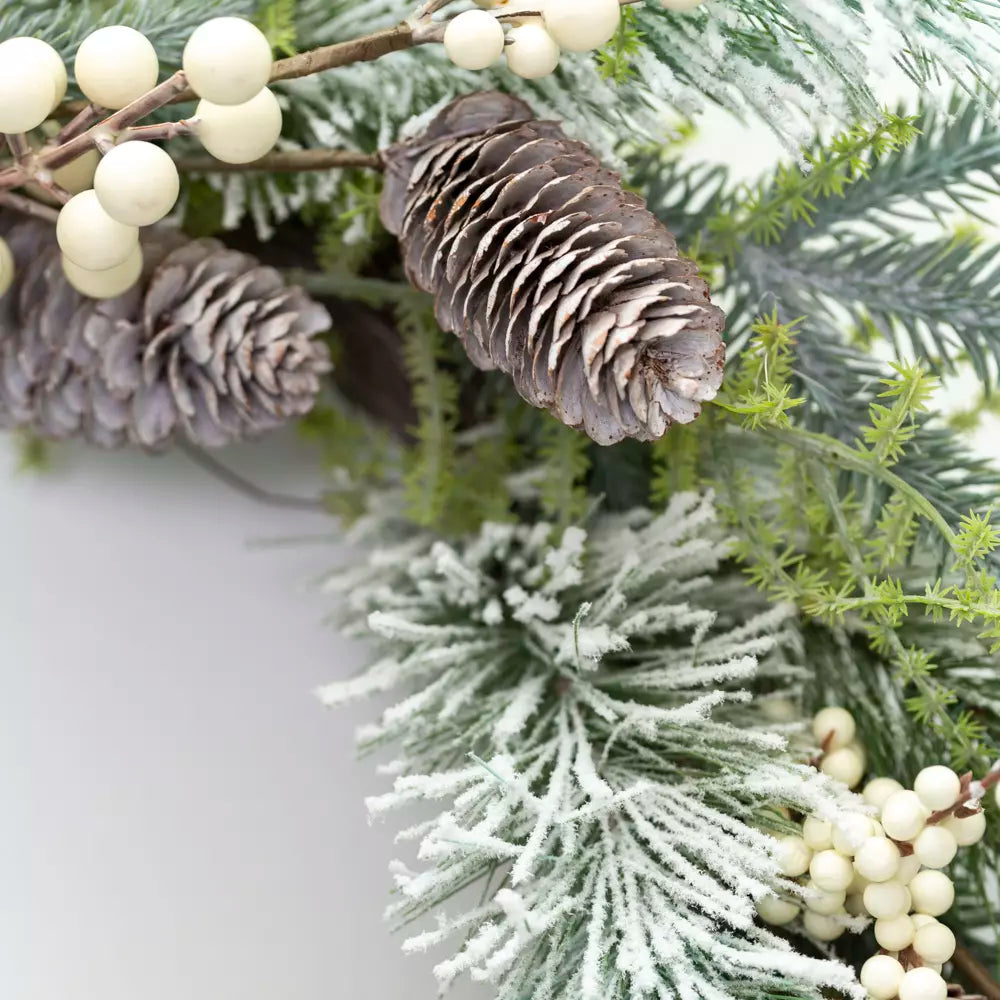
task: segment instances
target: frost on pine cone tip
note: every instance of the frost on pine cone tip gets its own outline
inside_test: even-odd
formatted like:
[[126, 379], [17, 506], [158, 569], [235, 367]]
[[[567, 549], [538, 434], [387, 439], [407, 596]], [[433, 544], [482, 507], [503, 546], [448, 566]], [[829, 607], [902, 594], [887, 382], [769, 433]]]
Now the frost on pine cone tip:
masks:
[[693, 262], [680, 256], [674, 238], [638, 196], [623, 189], [620, 176], [604, 167], [583, 143], [569, 139], [557, 123], [535, 120], [526, 103], [491, 91], [461, 98], [444, 108], [422, 135], [387, 150], [382, 217], [388, 229], [399, 236], [408, 277], [416, 286], [435, 294], [437, 318], [443, 329], [459, 336], [473, 363], [485, 370], [498, 368], [511, 376], [518, 391], [530, 404], [550, 410], [566, 424], [583, 429], [598, 443], [610, 444], [626, 438], [659, 439], [674, 423], [690, 423], [721, 386], [725, 356], [723, 311], [710, 303], [708, 288]]
[[14, 285], [0, 299], [0, 426], [29, 428], [46, 439], [81, 437], [106, 448], [129, 442], [153, 449], [165, 447], [176, 435], [211, 448], [268, 430], [310, 410], [321, 387], [321, 375], [330, 369], [328, 349], [316, 336], [329, 328], [328, 312], [299, 288], [287, 286], [279, 272], [214, 240], [185, 241], [179, 234], [148, 230], [143, 237], [144, 273], [141, 282], [120, 297], [97, 301], [80, 295], [66, 279], [52, 226], [0, 217], [0, 232], [14, 256]]

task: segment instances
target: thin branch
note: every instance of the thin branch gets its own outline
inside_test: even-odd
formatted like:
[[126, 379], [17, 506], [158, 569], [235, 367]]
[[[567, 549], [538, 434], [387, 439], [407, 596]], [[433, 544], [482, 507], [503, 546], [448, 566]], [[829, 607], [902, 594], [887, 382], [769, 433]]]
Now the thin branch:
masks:
[[420, 5], [417, 9], [414, 15], [415, 20], [426, 21], [436, 12], [454, 2], [454, 0], [426, 0], [426, 2]]
[[104, 117], [109, 112], [92, 103], [87, 103], [72, 120], [67, 123], [54, 139], [52, 146], [58, 147], [86, 131]]
[[179, 170], [190, 172], [243, 172], [248, 171], [293, 172], [318, 171], [339, 168], [355, 167], [382, 170], [383, 164], [379, 154], [370, 154], [357, 151], [328, 149], [306, 149], [271, 153], [254, 162], [243, 164], [224, 163], [211, 157], [183, 157], [175, 161]]
[[180, 451], [194, 463], [226, 485], [254, 501], [273, 507], [310, 511], [318, 513], [327, 513], [326, 506], [321, 498], [296, 497], [272, 492], [246, 479], [209, 455], [203, 450], [187, 442], [181, 442], [178, 446]]
[[963, 984], [981, 993], [986, 1000], [1000, 1000], [1000, 985], [994, 980], [989, 971], [977, 958], [962, 945], [958, 945], [951, 961], [963, 980]]
[[[275, 62], [270, 79], [271, 83], [304, 77], [331, 69], [363, 62], [374, 61], [385, 55], [435, 40], [430, 33], [404, 23], [395, 27], [382, 30], [360, 38], [315, 49]], [[172, 97], [169, 103], [175, 103], [197, 99], [197, 95], [188, 88]]]
[[200, 120], [196, 116], [192, 118], [175, 122], [171, 122], [129, 127], [119, 134], [116, 144], [134, 140], [151, 141], [165, 141], [180, 136], [186, 136], [195, 134], [196, 127]]
[[8, 147], [16, 163], [20, 165], [25, 164], [30, 157], [31, 153], [31, 149], [26, 136], [23, 134], [8, 134], [6, 137]]
[[0, 190], [0, 206], [49, 222], [53, 224], [58, 220], [59, 210], [24, 196]]
[[179, 71], [167, 80], [124, 108], [115, 112], [86, 131], [60, 146], [42, 152], [36, 159], [37, 166], [46, 169], [55, 169], [72, 161], [92, 147], [97, 146], [100, 139], [114, 139], [116, 134], [125, 130], [155, 110], [169, 103], [187, 87], [187, 78], [183, 71]]

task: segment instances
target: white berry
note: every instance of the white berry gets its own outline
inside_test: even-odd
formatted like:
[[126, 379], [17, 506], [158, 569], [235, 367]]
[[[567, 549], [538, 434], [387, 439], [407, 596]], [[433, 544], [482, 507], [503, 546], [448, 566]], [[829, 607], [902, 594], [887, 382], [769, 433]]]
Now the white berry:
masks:
[[848, 914], [855, 917], [862, 916], [869, 916], [864, 905], [862, 893], [851, 893], [847, 895], [845, 902], [845, 909]]
[[258, 94], [269, 82], [273, 65], [271, 47], [265, 35], [251, 22], [239, 17], [218, 17], [203, 23], [190, 36], [183, 53], [183, 67], [192, 88], [200, 97], [219, 105], [236, 105], [245, 103]]
[[55, 86], [50, 72], [46, 65], [29, 52], [17, 47], [10, 53], [0, 45], [0, 133], [19, 134], [27, 132], [39, 126], [49, 114], [55, 103]]
[[619, 0], [545, 0], [543, 15], [546, 27], [559, 46], [566, 51], [583, 52], [599, 48], [610, 41], [619, 27], [621, 16]]
[[536, 20], [532, 20], [515, 27], [509, 33], [510, 44], [506, 45], [505, 52], [508, 68], [516, 75], [526, 79], [538, 79], [551, 74], [557, 68], [560, 58], [560, 49], [543, 24]]
[[854, 788], [864, 776], [865, 760], [861, 751], [852, 744], [833, 751], [824, 755], [820, 765], [820, 770], [825, 774], [841, 782], [850, 788]]
[[862, 893], [869, 883], [869, 880], [860, 875], [855, 867], [855, 873], [847, 890], [848, 895], [857, 894]]
[[986, 833], [986, 818], [984, 812], [980, 811], [972, 815], [961, 818], [949, 816], [940, 824], [952, 833], [959, 847], [972, 846], [980, 841]]
[[63, 166], [52, 171], [52, 180], [65, 190], [72, 194], [77, 194], [92, 187], [97, 167], [100, 161], [100, 155], [96, 149], [91, 148], [81, 155]]
[[832, 915], [843, 911], [846, 900], [846, 890], [830, 891], [815, 891], [806, 898], [805, 903], [808, 910], [825, 915]]
[[931, 965], [941, 965], [951, 959], [956, 949], [956, 939], [954, 933], [946, 926], [935, 920], [925, 924], [917, 928], [912, 944], [917, 953], [924, 962]]
[[0, 238], [0, 297], [4, 296], [11, 286], [15, 276], [15, 263], [12, 252], [9, 246], [3, 238]]
[[449, 21], [445, 31], [444, 42], [446, 53], [455, 65], [467, 70], [482, 70], [494, 63], [503, 52], [505, 43], [504, 29], [500, 22], [492, 15], [483, 10], [467, 10]]
[[910, 883], [909, 888], [912, 898], [912, 908], [918, 912], [937, 917], [948, 911], [954, 903], [955, 895], [954, 885], [948, 876], [938, 870], [925, 870], [918, 873]]
[[908, 885], [921, 869], [921, 863], [914, 853], [901, 858], [898, 870], [893, 879], [904, 885]]
[[937, 923], [936, 918], [927, 914], [921, 913], [914, 913], [910, 915], [916, 929], [919, 929], [928, 924]]
[[803, 839], [808, 846], [816, 851], [830, 849], [833, 845], [832, 837], [833, 833], [831, 823], [816, 816], [808, 816], [805, 820], [803, 826]]
[[946, 982], [937, 971], [926, 968], [915, 968], [906, 972], [899, 986], [899, 1000], [946, 1000], [948, 991]]
[[179, 196], [180, 184], [178, 172], [173, 160], [162, 148], [143, 141], [130, 141], [111, 149], [102, 159], [95, 174], [94, 188], [101, 205], [110, 216], [123, 224], [133, 226], [149, 226], [161, 220], [172, 210]]
[[932, 811], [949, 808], [955, 804], [961, 793], [961, 784], [958, 775], [951, 769], [942, 765], [936, 765], [925, 768], [918, 773], [914, 783], [914, 791], [925, 805]]
[[916, 929], [910, 916], [906, 914], [900, 914], [893, 918], [880, 919], [875, 922], [874, 929], [875, 938], [880, 946], [887, 951], [900, 951], [910, 946], [914, 939]]
[[850, 885], [854, 876], [854, 870], [851, 861], [843, 855], [833, 850], [825, 850], [814, 855], [809, 865], [810, 876], [816, 888], [829, 892], [833, 892], [847, 889]]
[[872, 883], [865, 889], [863, 897], [866, 909], [876, 920], [891, 919], [909, 912], [911, 904], [911, 893], [909, 888], [893, 881], [881, 883]]
[[766, 923], [776, 926], [782, 926], [791, 922], [799, 914], [799, 908], [796, 904], [773, 895], [767, 895], [758, 900], [756, 904], [757, 912]]
[[60, 211], [56, 228], [57, 241], [64, 254], [80, 267], [90, 271], [103, 271], [121, 264], [132, 254], [138, 243], [138, 229], [121, 223], [111, 217], [102, 207], [95, 192], [91, 190], [83, 192], [73, 197]]
[[884, 837], [872, 836], [863, 843], [854, 855], [854, 866], [859, 875], [871, 882], [883, 882], [893, 879], [899, 870], [901, 858], [900, 852], [896, 844]]
[[141, 248], [137, 245], [126, 260], [115, 267], [99, 271], [91, 271], [80, 267], [63, 254], [62, 262], [64, 273], [70, 285], [82, 294], [95, 299], [106, 299], [116, 297], [125, 293], [137, 283], [141, 275], [143, 264]]
[[158, 59], [154, 47], [144, 35], [129, 27], [118, 25], [98, 29], [85, 38], [77, 53], [74, 66], [75, 75], [80, 88], [90, 101], [99, 106], [110, 109], [121, 109], [136, 100], [156, 85], [159, 69]]
[[842, 936], [846, 932], [846, 927], [833, 917], [816, 913], [811, 911], [805, 911], [803, 918], [803, 922], [806, 932], [814, 938], [820, 941], [832, 941]]
[[793, 878], [800, 876], [808, 870], [812, 856], [812, 852], [800, 837], [786, 836], [777, 841], [774, 851], [775, 860], [782, 875]]
[[904, 968], [898, 960], [887, 955], [875, 955], [863, 964], [860, 974], [860, 982], [872, 1000], [891, 1000], [897, 996], [900, 984], [904, 976]]
[[874, 779], [866, 784], [862, 793], [865, 803], [881, 810], [889, 796], [898, 791], [903, 790], [903, 786], [895, 779], [884, 777]]
[[849, 814], [840, 818], [833, 829], [832, 842], [834, 849], [846, 856], [853, 857], [860, 846], [874, 834], [874, 824], [868, 817], [858, 814]]
[[58, 53], [52, 46], [40, 39], [28, 36], [18, 36], [0, 43], [0, 63], [22, 56], [45, 67], [51, 77], [54, 89], [54, 99], [50, 110], [60, 103], [66, 95], [68, 82], [66, 66]]
[[826, 707], [817, 712], [812, 721], [812, 732], [817, 745], [821, 745], [828, 751], [836, 750], [849, 745], [856, 735], [856, 723], [851, 713], [840, 707]]
[[886, 801], [881, 811], [881, 822], [887, 835], [895, 840], [904, 842], [912, 840], [923, 829], [927, 814], [925, 806], [914, 791], [904, 790], [892, 794]]
[[947, 829], [939, 825], [932, 825], [924, 828], [913, 842], [914, 852], [922, 865], [928, 868], [937, 869], [946, 867], [954, 858], [957, 852], [958, 845], [954, 835]]
[[275, 95], [266, 87], [245, 104], [231, 106], [217, 105], [205, 100], [199, 101], [195, 115], [199, 119], [196, 129], [198, 137], [205, 149], [220, 161], [236, 164], [249, 163], [261, 158], [272, 149], [280, 136], [282, 125], [282, 113]]

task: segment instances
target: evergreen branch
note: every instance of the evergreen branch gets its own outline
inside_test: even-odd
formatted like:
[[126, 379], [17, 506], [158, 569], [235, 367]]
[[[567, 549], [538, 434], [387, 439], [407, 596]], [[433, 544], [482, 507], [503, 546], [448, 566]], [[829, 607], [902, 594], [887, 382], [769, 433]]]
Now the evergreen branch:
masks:
[[[324, 688], [319, 695], [329, 706], [393, 689], [401, 699], [360, 735], [367, 746], [399, 743], [394, 791], [368, 800], [373, 817], [425, 800], [441, 801], [439, 816], [400, 835], [420, 842], [421, 870], [396, 866], [397, 897], [387, 915], [402, 927], [433, 913], [439, 919], [426, 930], [415, 929], [403, 947], [410, 952], [454, 941], [454, 950], [434, 970], [443, 990], [464, 974], [491, 982], [499, 1000], [541, 995], [557, 1000], [625, 1000], [643, 993], [676, 992], [681, 983], [705, 981], [719, 1000], [765, 997], [820, 1000], [827, 985], [860, 997], [852, 972], [838, 963], [810, 960], [756, 924], [752, 899], [763, 892], [796, 890], [776, 874], [770, 837], [752, 828], [783, 806], [832, 816], [850, 807], [844, 793], [813, 769], [790, 762], [741, 686], [759, 681], [775, 694], [793, 694], [799, 675], [786, 609], [767, 607], [717, 566], [723, 553], [706, 499], [676, 495], [662, 516], [596, 517], [589, 534], [570, 527], [555, 544], [547, 525], [486, 525], [479, 534], [449, 545], [422, 534], [372, 557], [368, 566], [330, 582], [350, 600], [347, 634], [373, 630], [381, 646], [381, 658], [361, 677]], [[481, 901], [464, 904], [459, 892], [481, 884]]]
[[400, 303], [397, 307], [397, 317], [404, 344], [404, 355], [411, 380], [414, 401], [419, 415], [419, 423], [415, 430], [416, 444], [408, 457], [405, 482], [409, 516], [414, 523], [424, 526], [441, 525], [447, 504], [455, 461], [455, 431], [457, 423], [458, 388], [454, 380], [441, 368], [443, 335], [435, 322], [431, 308], [425, 304], [413, 307]]
[[540, 492], [543, 515], [562, 528], [581, 522], [591, 502], [584, 481], [590, 465], [587, 455], [589, 441], [585, 436], [546, 415], [542, 429], [540, 455], [544, 470]]

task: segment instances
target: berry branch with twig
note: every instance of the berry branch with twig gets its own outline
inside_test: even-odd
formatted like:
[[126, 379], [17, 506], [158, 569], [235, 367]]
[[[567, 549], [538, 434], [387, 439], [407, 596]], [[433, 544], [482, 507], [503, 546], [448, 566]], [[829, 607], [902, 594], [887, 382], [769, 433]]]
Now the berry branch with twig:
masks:
[[[368, 61], [419, 45], [442, 44], [454, 64], [469, 70], [484, 69], [505, 54], [509, 70], [531, 80], [555, 71], [563, 51], [585, 52], [607, 43], [618, 29], [621, 8], [634, 0], [549, 0], [545, 10], [508, 10], [508, 0], [484, 0], [480, 8], [437, 21], [432, 16], [449, 5], [447, 1], [426, 3], [402, 24], [275, 61], [265, 35], [247, 20], [231, 17], [215, 18], [197, 28], [185, 46], [182, 69], [158, 84], [159, 62], [154, 46], [140, 32], [120, 24], [99, 29], [84, 40], [74, 60], [75, 77], [88, 103], [64, 104], [68, 72], [55, 50], [38, 38], [18, 37], [1, 44], [6, 70], [0, 82], [0, 128], [12, 156], [6, 167], [0, 162], [0, 206], [55, 223], [68, 279], [81, 293], [98, 298], [119, 296], [134, 284], [143, 269], [138, 229], [158, 223], [172, 211], [180, 194], [179, 171], [304, 171], [357, 167], [381, 170], [380, 156], [344, 150], [272, 151], [282, 132], [282, 110], [269, 85]], [[92, 180], [72, 192], [59, 183], [58, 172], [83, 157], [97, 153]], [[211, 158], [172, 157], [157, 144], [181, 137], [196, 137]], [[192, 116], [167, 123], [139, 124], [160, 108], [200, 98]], [[69, 123], [38, 148], [28, 138], [36, 129], [69, 113]], [[0, 274], [0, 294], [13, 276]]]

